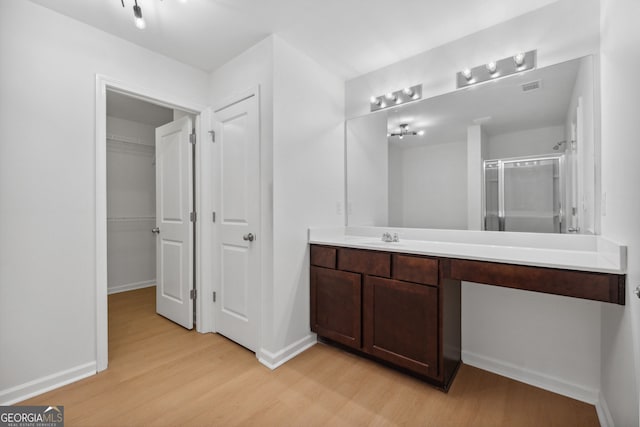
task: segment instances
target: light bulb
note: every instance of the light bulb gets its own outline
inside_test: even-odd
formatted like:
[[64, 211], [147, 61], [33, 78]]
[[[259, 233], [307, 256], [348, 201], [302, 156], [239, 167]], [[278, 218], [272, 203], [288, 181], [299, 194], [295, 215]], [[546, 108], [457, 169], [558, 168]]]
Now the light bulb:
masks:
[[466, 80], [471, 80], [472, 76], [472, 73], [470, 69], [468, 67], [461, 72], [463, 76], [464, 76]]
[[397, 96], [392, 93], [387, 93], [385, 96], [388, 100], [392, 101], [396, 101], [397, 100]]
[[144, 19], [142, 15], [142, 11], [140, 7], [136, 4], [133, 7], [136, 27], [140, 29], [144, 29], [146, 28], [146, 24]]
[[401, 141], [404, 137], [404, 135], [399, 135], [399, 139], [401, 139]]
[[413, 97], [414, 95], [414, 91], [410, 88], [404, 88], [403, 91], [404, 94], [410, 97]]
[[378, 98], [374, 96], [371, 96], [370, 99], [370, 103], [376, 105], [376, 106], [380, 106], [382, 105], [382, 101]]
[[423, 136], [425, 133], [425, 131], [423, 130], [421, 130], [416, 133], [420, 136]]
[[146, 23], [144, 19], [145, 18], [135, 18], [135, 24], [137, 28], [142, 30], [146, 28]]
[[491, 74], [492, 74], [496, 73], [497, 69], [497, 67], [496, 63], [492, 61], [492, 62], [487, 63], [486, 68], [489, 72]]
[[520, 52], [513, 57], [515, 65], [520, 68], [523, 64], [524, 66], [525, 58], [525, 53]]

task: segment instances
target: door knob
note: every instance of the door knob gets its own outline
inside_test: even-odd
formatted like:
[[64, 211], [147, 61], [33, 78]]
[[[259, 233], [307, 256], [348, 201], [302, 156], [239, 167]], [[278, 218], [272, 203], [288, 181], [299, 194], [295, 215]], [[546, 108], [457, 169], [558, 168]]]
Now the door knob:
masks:
[[157, 227], [153, 228], [152, 231], [151, 229], [152, 233], [158, 234], [160, 233], [160, 229]]
[[252, 233], [249, 233], [243, 236], [243, 240], [248, 241], [254, 241], [255, 237]]
[[640, 298], [640, 285], [636, 287], [634, 291], [635, 295], [639, 298]]

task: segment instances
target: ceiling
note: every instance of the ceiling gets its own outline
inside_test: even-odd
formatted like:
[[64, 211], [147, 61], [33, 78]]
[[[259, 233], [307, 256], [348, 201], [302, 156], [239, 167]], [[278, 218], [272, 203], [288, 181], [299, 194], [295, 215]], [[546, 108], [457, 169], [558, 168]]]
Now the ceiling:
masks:
[[138, 0], [147, 24], [146, 30], [138, 30], [133, 23], [133, 0], [124, 0], [125, 9], [119, 0], [30, 0], [36, 3], [149, 49], [205, 71], [212, 71], [270, 34], [275, 33], [341, 77], [347, 79], [369, 72], [554, 2], [558, 0], [449, 0], [244, 0]]
[[[389, 110], [387, 120], [388, 132], [397, 132], [401, 123], [408, 123], [411, 131], [424, 130], [424, 136], [407, 136], [402, 139], [390, 136], [389, 141], [397, 146], [406, 148], [425, 145], [461, 142], [466, 142], [468, 125], [481, 124], [483, 130], [488, 136], [492, 136], [520, 131], [561, 125], [565, 124], [573, 90], [581, 60], [577, 59], [559, 64], [534, 70], [460, 90], [443, 95]], [[540, 81], [540, 89], [524, 92], [521, 85], [535, 81]]]

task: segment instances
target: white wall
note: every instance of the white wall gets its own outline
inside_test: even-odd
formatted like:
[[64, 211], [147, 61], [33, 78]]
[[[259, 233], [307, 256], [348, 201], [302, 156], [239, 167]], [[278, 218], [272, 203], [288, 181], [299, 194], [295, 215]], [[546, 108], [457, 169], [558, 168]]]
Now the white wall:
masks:
[[423, 98], [428, 98], [455, 90], [455, 74], [460, 70], [486, 63], [490, 59], [508, 57], [517, 52], [538, 49], [538, 68], [597, 52], [599, 40], [599, 0], [560, 0], [542, 8], [468, 36], [348, 81], [346, 85], [346, 117], [351, 118], [366, 114], [369, 110], [369, 97], [386, 93], [417, 84], [423, 84]]
[[96, 350], [95, 163], [95, 74], [101, 73], [140, 87], [171, 94], [194, 103], [205, 103], [208, 76], [204, 73], [75, 21], [27, 1], [1, 1], [0, 7], [0, 146], [0, 304], [0, 402], [11, 401], [38, 388], [95, 371]]
[[640, 301], [631, 291], [640, 283], [640, 224], [640, 199], [638, 195], [640, 147], [637, 140], [640, 133], [640, 88], [635, 82], [636, 72], [640, 66], [640, 28], [637, 24], [637, 18], [640, 14], [640, 3], [634, 0], [602, 0], [601, 84], [602, 114], [602, 191], [606, 193], [606, 206], [602, 210], [602, 234], [628, 246], [628, 264], [626, 306], [602, 305], [602, 392], [616, 426], [636, 426], [640, 424], [639, 406], [640, 392]]
[[337, 204], [344, 202], [344, 82], [327, 72], [318, 64], [276, 36], [270, 36], [214, 72], [211, 77], [210, 100], [215, 109], [248, 88], [260, 85], [261, 145], [262, 270], [261, 299], [262, 303], [261, 346], [258, 357], [269, 366], [276, 366], [297, 349], [298, 343], [311, 343], [313, 338], [309, 329], [309, 257], [307, 247], [307, 227], [314, 225], [340, 226], [344, 224], [344, 211], [337, 212]]
[[274, 268], [273, 291], [273, 340], [268, 350], [276, 354], [295, 343], [310, 337], [309, 310], [309, 259], [307, 230], [309, 226], [344, 226], [344, 213], [335, 207], [344, 200], [344, 81], [330, 73], [317, 63], [276, 36], [274, 42], [274, 138], [273, 161]]
[[416, 228], [459, 229], [466, 229], [467, 223], [467, 151], [466, 142], [458, 143], [430, 144], [425, 146], [402, 148], [392, 148], [390, 152], [389, 175], [389, 206], [390, 212], [394, 212], [390, 226]]
[[346, 125], [346, 158], [349, 159], [346, 172], [347, 176], [347, 216], [349, 225], [372, 226], [388, 226], [389, 168], [389, 146], [387, 136], [387, 117], [385, 113], [377, 113], [349, 120]]
[[147, 286], [155, 283], [156, 273], [156, 236], [149, 231], [155, 226], [155, 128], [148, 124], [107, 116], [106, 126], [107, 132], [107, 244], [108, 292], [112, 293]]
[[[561, 297], [552, 297], [554, 311], [545, 310], [546, 300], [524, 292], [510, 292], [502, 288], [463, 284], [462, 295], [463, 360], [497, 372], [499, 366], [509, 370], [509, 375], [531, 382], [532, 374], [525, 375], [525, 370], [545, 380], [548, 387], [563, 393], [593, 401], [600, 386], [600, 305]], [[455, 89], [455, 73], [464, 68], [484, 63], [489, 59], [510, 56], [515, 52], [538, 49], [538, 67], [545, 66], [599, 52], [599, 0], [561, 0], [543, 8], [363, 76], [346, 81], [346, 117], [354, 117], [368, 113], [368, 97], [422, 82], [424, 98], [449, 92]], [[495, 353], [496, 339], [482, 340], [493, 335], [503, 340], [500, 344], [501, 352]], [[572, 330], [557, 327], [570, 318]], [[543, 322], [536, 312], [546, 312]], [[537, 325], [535, 331], [524, 326]]]
[[[274, 42], [273, 37], [268, 37], [213, 72], [210, 77], [209, 102], [214, 110], [225, 106], [243, 97], [246, 91], [253, 88], [258, 88], [260, 101], [259, 105], [260, 125], [260, 163], [261, 197], [260, 201], [261, 217], [260, 231], [257, 242], [261, 245], [261, 326], [261, 347], [267, 346], [272, 340], [271, 336], [273, 311], [273, 164], [273, 104]], [[212, 167], [207, 167], [207, 161], [215, 165], [212, 149], [212, 145], [202, 145], [203, 183], [213, 182]], [[215, 281], [214, 272], [219, 270], [216, 248], [212, 246], [208, 249], [214, 253], [214, 260], [203, 273], [203, 280]], [[215, 187], [210, 199], [202, 198], [204, 211], [217, 211]], [[208, 244], [206, 236], [211, 236], [210, 242], [214, 242], [216, 237], [214, 228], [204, 234], [200, 244]], [[213, 310], [213, 302], [209, 308]], [[202, 188], [206, 191], [206, 185]]]
[[565, 140], [565, 125], [541, 128], [533, 129], [488, 136], [487, 155], [486, 159], [495, 159], [536, 155], [551, 154], [560, 154], [565, 150], [563, 145], [559, 151], [553, 150], [553, 146], [559, 142]]

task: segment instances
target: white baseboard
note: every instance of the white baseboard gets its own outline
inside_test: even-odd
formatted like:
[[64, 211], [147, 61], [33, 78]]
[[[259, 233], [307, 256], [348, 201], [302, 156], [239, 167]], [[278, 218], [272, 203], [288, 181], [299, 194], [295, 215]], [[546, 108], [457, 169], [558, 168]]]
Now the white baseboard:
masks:
[[139, 289], [155, 286], [156, 284], [156, 279], [152, 280], [131, 283], [110, 287], [108, 287], [107, 292], [108, 294], [112, 294], [129, 291]]
[[595, 404], [598, 417], [601, 427], [614, 427], [614, 423], [612, 417], [605, 399], [602, 393], [598, 393], [598, 400]]
[[0, 405], [11, 405], [60, 387], [96, 374], [96, 362], [94, 361], [73, 368], [50, 375], [30, 381], [26, 383], [7, 389], [0, 391]]
[[276, 353], [272, 353], [264, 349], [260, 349], [259, 362], [273, 370], [280, 366], [317, 343], [317, 337], [315, 334], [311, 334], [297, 341], [281, 350]]
[[594, 405], [599, 401], [599, 390], [590, 388], [539, 372], [524, 368], [499, 360], [483, 356], [469, 352], [462, 351], [462, 360], [466, 364], [543, 389]]

